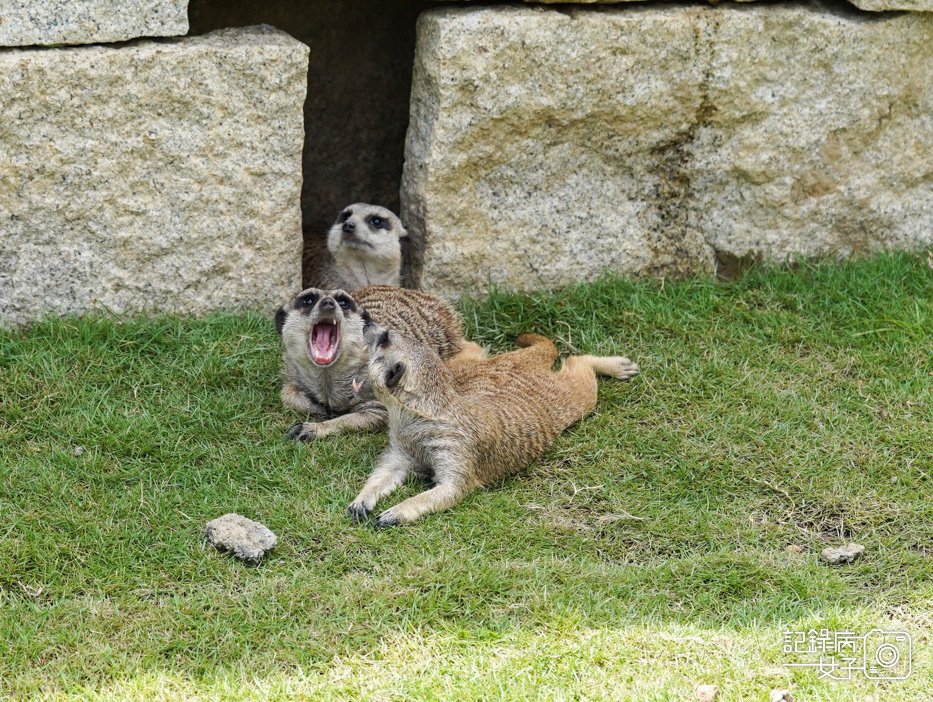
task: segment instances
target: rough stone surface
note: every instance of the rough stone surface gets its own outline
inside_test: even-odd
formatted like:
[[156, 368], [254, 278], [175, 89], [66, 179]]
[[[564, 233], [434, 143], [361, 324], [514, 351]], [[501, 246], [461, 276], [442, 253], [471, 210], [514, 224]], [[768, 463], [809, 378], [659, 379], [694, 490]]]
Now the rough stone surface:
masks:
[[272, 28], [251, 28], [177, 40], [145, 41], [125, 46], [0, 51], [0, 146], [0, 323], [26, 323], [40, 316], [103, 310], [119, 313], [169, 312], [199, 314], [218, 309], [272, 309], [300, 287], [300, 189], [307, 46]]
[[673, 275], [713, 271], [718, 260], [852, 254], [888, 248], [919, 248], [933, 243], [933, 14], [868, 15], [818, 4], [720, 5], [716, 7], [646, 6], [604, 9], [441, 8], [420, 17], [402, 196], [404, 221], [416, 240], [427, 241], [422, 286], [445, 293], [483, 292], [491, 282], [530, 290], [592, 279], [603, 271]]
[[229, 552], [244, 561], [256, 563], [275, 546], [278, 537], [263, 524], [234, 513], [228, 513], [208, 523], [205, 528], [205, 536], [210, 544], [221, 551]]
[[848, 0], [854, 5], [862, 10], [871, 11], [908, 11], [933, 12], [933, 0]]
[[718, 696], [719, 690], [718, 686], [709, 684], [703, 684], [697, 686], [695, 690], [695, 697], [700, 702], [715, 702]]
[[14, 46], [64, 44], [84, 44], [122, 41], [140, 37], [175, 36], [188, 32], [187, 0], [0, 0], [0, 46]]
[[851, 543], [844, 546], [832, 548], [826, 548], [822, 550], [820, 556], [823, 561], [832, 565], [848, 564], [856, 560], [861, 557], [865, 550], [864, 546], [855, 543]]
[[[933, 11], [933, 0], [849, 0], [852, 4], [861, 9], [871, 11], [905, 10], [916, 11]], [[538, 4], [565, 3], [592, 5], [617, 4], [624, 2], [637, 2], [642, 0], [525, 0], [525, 2]], [[720, 0], [707, 0], [712, 4], [716, 4]], [[736, 0], [740, 2], [749, 2], [752, 0]]]

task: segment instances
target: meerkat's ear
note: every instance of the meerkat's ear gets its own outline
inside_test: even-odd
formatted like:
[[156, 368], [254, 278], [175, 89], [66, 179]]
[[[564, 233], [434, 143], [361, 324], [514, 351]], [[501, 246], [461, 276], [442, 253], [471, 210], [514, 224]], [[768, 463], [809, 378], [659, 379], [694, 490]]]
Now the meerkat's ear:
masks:
[[275, 322], [276, 330], [279, 336], [281, 336], [284, 324], [287, 317], [287, 313], [284, 306], [282, 306], [276, 311], [275, 316]]
[[363, 322], [364, 329], [370, 327], [373, 323], [372, 317], [366, 309], [361, 311], [360, 316]]
[[386, 371], [385, 380], [385, 386], [388, 388], [393, 388], [398, 385], [406, 370], [405, 364], [400, 363], [395, 363], [390, 369]]
[[379, 338], [378, 343], [378, 347], [382, 349], [388, 348], [390, 344], [390, 340], [389, 331], [384, 331]]

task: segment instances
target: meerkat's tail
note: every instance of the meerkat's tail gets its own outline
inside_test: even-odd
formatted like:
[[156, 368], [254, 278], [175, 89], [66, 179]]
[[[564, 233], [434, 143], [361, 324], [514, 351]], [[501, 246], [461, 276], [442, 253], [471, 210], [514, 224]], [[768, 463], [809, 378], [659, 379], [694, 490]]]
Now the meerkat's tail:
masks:
[[558, 356], [558, 350], [552, 341], [548, 338], [541, 335], [530, 333], [523, 333], [517, 337], [516, 344], [521, 348], [526, 350], [517, 353], [521, 353], [523, 358], [536, 357], [543, 363], [550, 367], [556, 360]]
[[548, 338], [542, 335], [531, 333], [523, 333], [516, 338], [516, 345], [522, 348], [531, 347], [537, 345], [546, 345], [553, 346], [553, 342]]

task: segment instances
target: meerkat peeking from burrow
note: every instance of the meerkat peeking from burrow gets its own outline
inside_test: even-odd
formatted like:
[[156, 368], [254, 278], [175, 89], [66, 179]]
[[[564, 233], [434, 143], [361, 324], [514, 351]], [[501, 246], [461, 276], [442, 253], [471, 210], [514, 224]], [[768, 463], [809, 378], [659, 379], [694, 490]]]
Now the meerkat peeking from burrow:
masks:
[[309, 441], [341, 431], [379, 430], [385, 427], [387, 420], [386, 408], [374, 398], [368, 378], [369, 349], [364, 337], [364, 326], [374, 319], [387, 328], [397, 329], [423, 342], [441, 358], [450, 359], [463, 352], [483, 355], [481, 347], [463, 339], [461, 318], [447, 302], [426, 293], [391, 286], [368, 286], [351, 295], [342, 290], [305, 289], [276, 312], [275, 322], [283, 343], [283, 383], [281, 398], [285, 406], [311, 416], [315, 420], [295, 423], [285, 437], [298, 441]]
[[552, 369], [559, 352], [546, 337], [525, 333], [517, 339], [521, 349], [488, 359], [478, 358], [445, 364], [433, 351], [418, 341], [370, 323], [364, 333], [370, 346], [369, 381], [375, 396], [388, 409], [390, 442], [348, 513], [357, 522], [370, 515], [378, 500], [402, 485], [412, 471], [425, 477], [435, 486], [384, 511], [375, 524], [380, 527], [411, 523], [423, 515], [452, 507], [472, 491], [518, 471], [543, 454], [559, 433], [594, 410], [597, 399], [597, 374], [627, 380], [638, 373], [637, 365], [623, 357], [569, 356], [557, 372]]
[[342, 289], [353, 292], [369, 285], [399, 285], [401, 266], [401, 239], [407, 237], [407, 233], [400, 220], [394, 213], [383, 207], [361, 203], [346, 206], [340, 213], [327, 235], [327, 247], [333, 259], [324, 274], [319, 287], [327, 289]]

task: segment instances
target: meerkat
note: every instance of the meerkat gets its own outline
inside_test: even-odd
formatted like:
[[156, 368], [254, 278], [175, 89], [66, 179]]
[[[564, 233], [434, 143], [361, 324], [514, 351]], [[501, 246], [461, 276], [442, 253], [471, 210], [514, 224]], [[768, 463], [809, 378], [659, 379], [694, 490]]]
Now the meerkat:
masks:
[[557, 372], [552, 369], [559, 353], [553, 343], [543, 336], [524, 334], [516, 340], [521, 349], [487, 359], [464, 352], [455, 363], [445, 365], [435, 352], [416, 340], [370, 323], [365, 333], [370, 344], [369, 381], [376, 398], [388, 409], [390, 443], [348, 512], [358, 522], [370, 514], [378, 501], [402, 485], [411, 471], [424, 476], [435, 486], [384, 511], [375, 522], [380, 527], [409, 524], [424, 515], [449, 508], [475, 490], [518, 471], [543, 454], [559, 433], [594, 410], [597, 399], [597, 374], [627, 380], [637, 374], [638, 366], [625, 357], [569, 356]]
[[409, 236], [399, 218], [389, 209], [369, 204], [357, 203], [345, 207], [340, 213], [327, 235], [327, 247], [332, 259], [322, 276], [319, 287], [326, 289], [344, 289], [352, 292], [369, 285], [378, 284], [396, 286], [400, 285], [401, 263], [401, 239]]
[[386, 426], [387, 416], [384, 406], [374, 398], [367, 376], [369, 349], [363, 335], [364, 325], [374, 319], [387, 328], [396, 329], [423, 342], [442, 359], [450, 359], [465, 351], [474, 355], [484, 353], [480, 347], [464, 339], [461, 319], [455, 310], [442, 299], [422, 292], [389, 286], [368, 286], [351, 295], [343, 290], [305, 289], [276, 312], [275, 323], [283, 344], [283, 382], [281, 398], [285, 406], [311, 416], [317, 421], [297, 422], [288, 431], [285, 437], [298, 441], [308, 441], [342, 431], [378, 430]]

